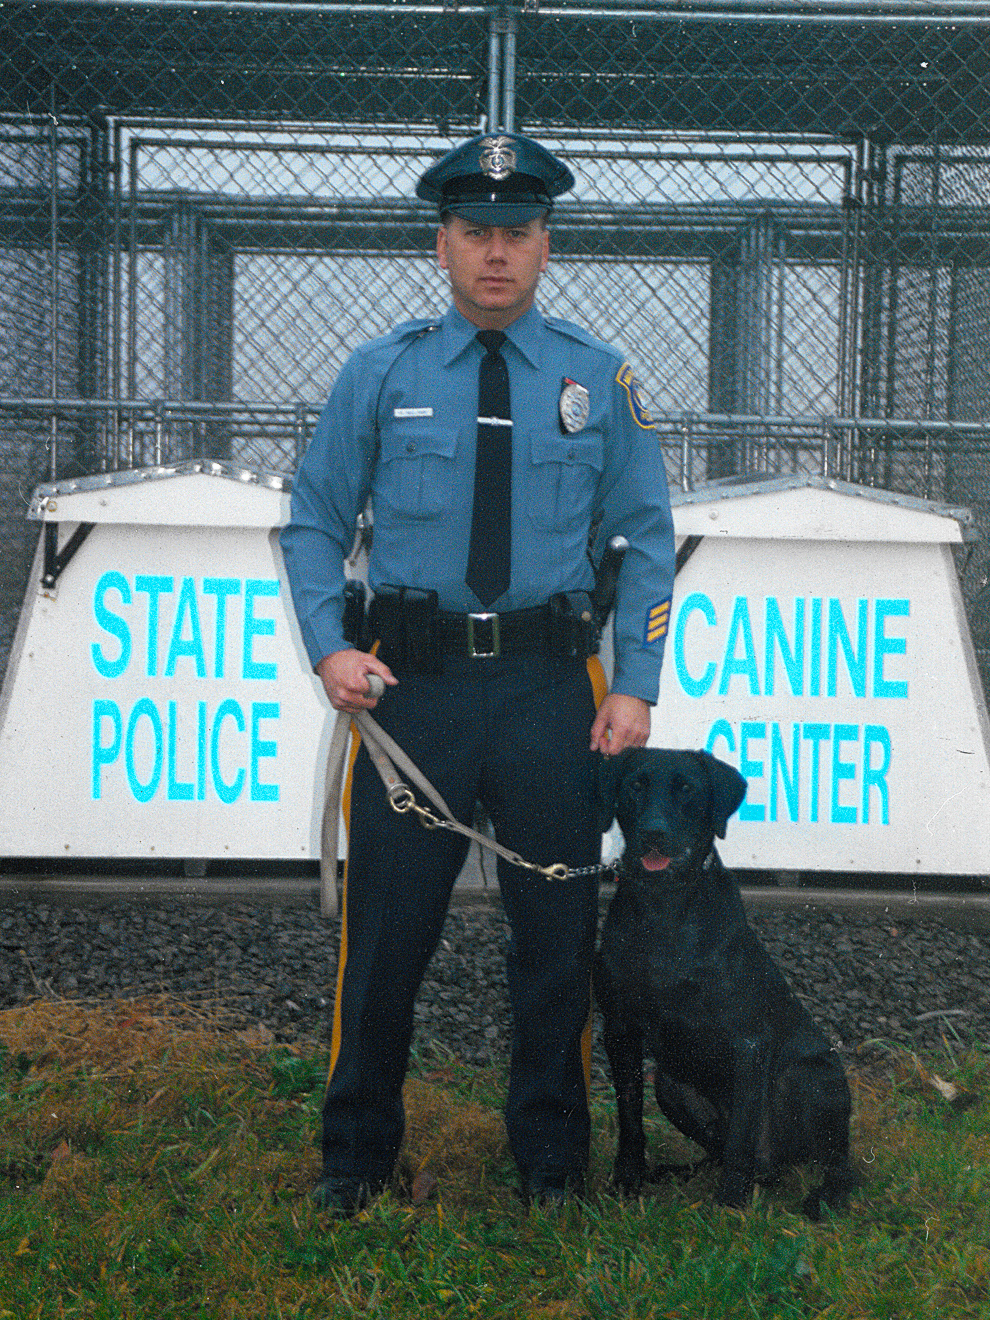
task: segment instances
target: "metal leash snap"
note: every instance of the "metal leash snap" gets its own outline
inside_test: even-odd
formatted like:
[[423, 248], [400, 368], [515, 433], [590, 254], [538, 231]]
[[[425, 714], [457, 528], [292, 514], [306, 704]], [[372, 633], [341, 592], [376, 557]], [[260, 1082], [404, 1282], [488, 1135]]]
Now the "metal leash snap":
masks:
[[393, 810], [400, 814], [404, 814], [414, 809], [416, 805], [414, 795], [411, 790], [406, 784], [400, 783], [388, 789], [388, 798]]

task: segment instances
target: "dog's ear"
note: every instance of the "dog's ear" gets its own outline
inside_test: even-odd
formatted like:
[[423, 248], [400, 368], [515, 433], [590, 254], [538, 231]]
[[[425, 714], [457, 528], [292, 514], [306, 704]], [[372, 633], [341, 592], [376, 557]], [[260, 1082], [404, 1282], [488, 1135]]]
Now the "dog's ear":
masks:
[[628, 757], [624, 752], [614, 756], [605, 756], [598, 752], [596, 758], [596, 803], [598, 811], [599, 831], [602, 835], [610, 829], [614, 821], [619, 791]]
[[729, 817], [737, 811], [746, 794], [747, 782], [735, 768], [716, 758], [706, 751], [697, 752], [707, 771], [711, 787], [711, 805], [714, 831], [718, 838], [725, 839]]

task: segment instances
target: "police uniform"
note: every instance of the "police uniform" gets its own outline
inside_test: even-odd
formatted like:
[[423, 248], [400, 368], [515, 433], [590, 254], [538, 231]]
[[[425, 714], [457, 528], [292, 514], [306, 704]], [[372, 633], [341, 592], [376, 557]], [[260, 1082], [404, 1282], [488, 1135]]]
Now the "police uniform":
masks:
[[[504, 329], [512, 417], [511, 578], [505, 592], [485, 607], [464, 582], [472, 514], [481, 348], [476, 326], [451, 305], [440, 320], [409, 322], [357, 350], [342, 368], [293, 485], [291, 518], [281, 542], [303, 640], [312, 664], [344, 647], [342, 562], [351, 547], [357, 517], [371, 498], [375, 532], [369, 562], [375, 641], [398, 679], [374, 713], [466, 824], [481, 800], [502, 843], [534, 862], [589, 867], [600, 857], [589, 736], [597, 702], [579, 604], [595, 581], [587, 551], [589, 530], [597, 524], [597, 544], [620, 532], [630, 543], [616, 591], [613, 690], [653, 703], [657, 696], [673, 573], [673, 537], [665, 475], [656, 435], [622, 355], [576, 326], [530, 309]], [[388, 1181], [403, 1137], [402, 1095], [417, 988], [441, 933], [452, 886], [468, 847], [460, 835], [423, 829], [413, 817], [393, 813], [364, 751], [355, 761], [331, 1068], [323, 1114], [324, 1179], [331, 1209], [362, 1202]], [[588, 1157], [587, 1063], [591, 965], [597, 921], [597, 878], [546, 881], [498, 859], [498, 878], [510, 932], [507, 968], [514, 1025], [506, 1125], [525, 1190], [534, 1194], [579, 1185]], [[542, 213], [573, 180], [566, 167], [528, 138], [504, 135], [470, 141], [426, 172], [418, 193], [471, 221], [509, 226]]]

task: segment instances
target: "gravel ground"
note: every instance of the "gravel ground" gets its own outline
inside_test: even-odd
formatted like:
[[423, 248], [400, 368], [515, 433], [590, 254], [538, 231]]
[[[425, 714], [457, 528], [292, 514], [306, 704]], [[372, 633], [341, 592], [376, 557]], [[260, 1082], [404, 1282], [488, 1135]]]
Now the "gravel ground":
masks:
[[[237, 1025], [265, 1024], [278, 1040], [326, 1041], [337, 959], [338, 922], [325, 922], [309, 907], [187, 906], [141, 900], [75, 908], [26, 902], [0, 909], [0, 1009], [38, 998], [99, 999], [166, 993], [192, 1003], [219, 1002]], [[751, 922], [794, 988], [849, 1062], [863, 1044], [880, 1039], [931, 1053], [975, 1040], [990, 1045], [990, 933], [966, 933], [929, 918], [907, 921], [839, 914], [777, 911], [752, 915]], [[509, 1027], [504, 971], [506, 929], [500, 909], [492, 906], [454, 906], [418, 1000], [415, 1048], [423, 1054], [448, 1051], [467, 1063], [487, 1065], [507, 1058]], [[602, 1051], [596, 1048], [595, 1081], [604, 1080]]]

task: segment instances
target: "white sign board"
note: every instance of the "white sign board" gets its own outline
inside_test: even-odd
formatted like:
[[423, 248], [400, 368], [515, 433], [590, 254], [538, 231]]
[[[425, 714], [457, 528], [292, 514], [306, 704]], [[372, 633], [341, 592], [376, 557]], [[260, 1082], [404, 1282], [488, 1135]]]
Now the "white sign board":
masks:
[[81, 522], [94, 525], [51, 589], [41, 590], [44, 537], [35, 563], [0, 702], [0, 855], [152, 858], [317, 858], [328, 706], [298, 641], [275, 537], [288, 512], [282, 481], [213, 463], [40, 487], [34, 513], [58, 527], [61, 548]]
[[651, 743], [705, 749], [737, 767], [748, 781], [747, 796], [719, 850], [729, 865], [767, 869], [955, 874], [990, 874], [990, 729], [949, 544], [960, 541], [969, 515], [874, 491], [803, 477], [674, 496], [674, 519], [679, 538], [702, 538], [677, 577], [664, 669]]
[[[43, 587], [43, 544], [39, 548], [0, 699], [0, 856], [311, 859], [318, 857], [323, 773], [332, 720], [298, 638], [276, 539], [289, 510], [283, 481], [215, 462], [94, 477], [37, 490], [31, 515], [58, 529], [58, 547], [65, 550], [78, 526], [93, 525], [50, 589]], [[741, 769], [750, 787], [721, 850], [728, 864], [759, 869], [990, 874], [990, 731], [949, 546], [962, 539], [966, 512], [810, 478], [791, 478], [673, 496], [678, 541], [701, 538], [678, 576], [652, 741], [657, 745], [706, 748]]]

